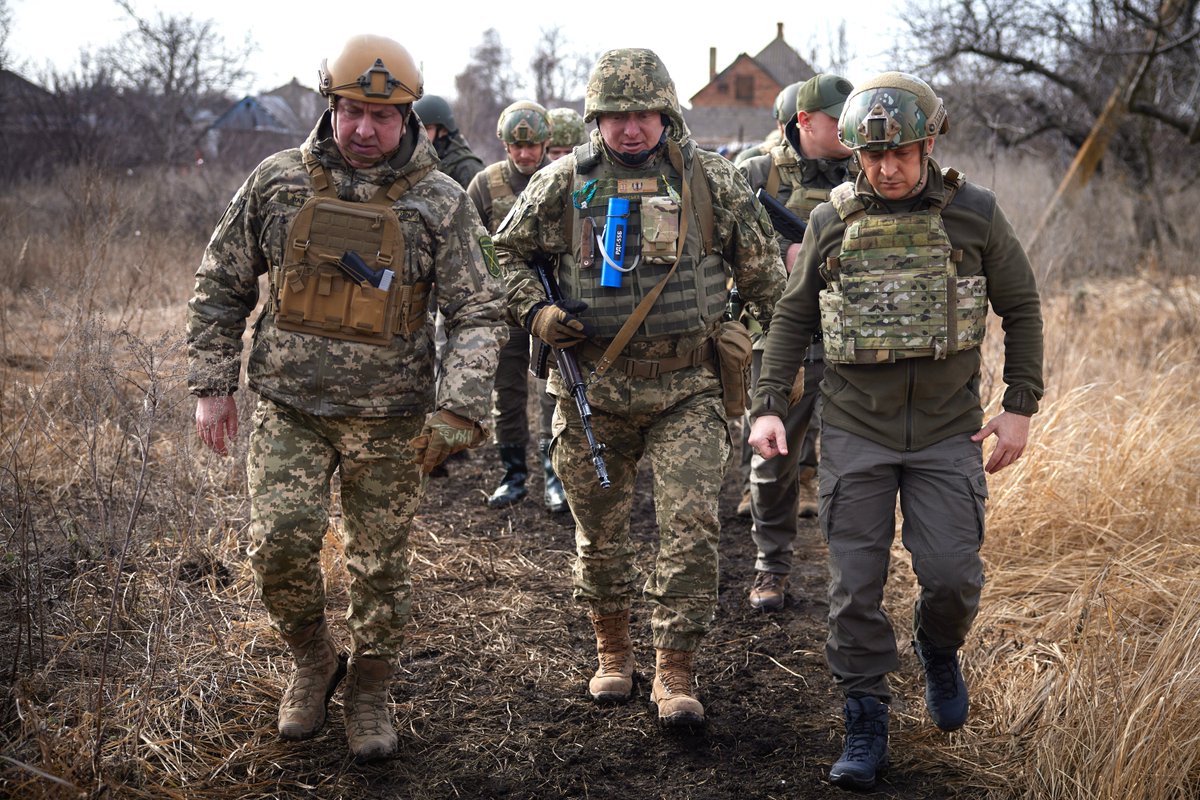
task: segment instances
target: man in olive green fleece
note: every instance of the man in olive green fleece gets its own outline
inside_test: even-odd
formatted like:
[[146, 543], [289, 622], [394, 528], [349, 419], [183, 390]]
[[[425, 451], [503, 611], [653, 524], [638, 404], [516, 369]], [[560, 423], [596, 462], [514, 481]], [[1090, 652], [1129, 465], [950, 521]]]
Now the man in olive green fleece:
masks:
[[[832, 783], [868, 789], [889, 764], [887, 741], [889, 690], [886, 674], [899, 667], [894, 629], [881, 606], [894, 530], [897, 493], [903, 514], [902, 539], [921, 589], [914, 610], [913, 646], [926, 674], [926, 708], [938, 728], [954, 731], [967, 721], [968, 698], [957, 657], [977, 612], [984, 576], [979, 551], [984, 532], [985, 476], [1018, 460], [1026, 445], [1030, 421], [1042, 394], [1042, 323], [1038, 292], [1028, 259], [993, 194], [931, 161], [935, 137], [948, 129], [944, 105], [927, 84], [911, 75], [890, 71], [865, 82], [847, 100], [839, 122], [840, 139], [855, 152], [862, 174], [833, 190], [830, 201], [815, 208], [785, 292], [776, 308], [754, 397], [750, 443], [765, 459], [788, 450], [783, 419], [808, 338], [820, 329], [825, 341], [818, 518], [829, 546], [831, 581], [827, 661], [845, 698], [846, 748], [829, 773]], [[984, 424], [980, 396], [980, 351], [989, 303], [1004, 329], [1004, 410]], [[994, 434], [997, 442], [985, 468], [981, 442]]]

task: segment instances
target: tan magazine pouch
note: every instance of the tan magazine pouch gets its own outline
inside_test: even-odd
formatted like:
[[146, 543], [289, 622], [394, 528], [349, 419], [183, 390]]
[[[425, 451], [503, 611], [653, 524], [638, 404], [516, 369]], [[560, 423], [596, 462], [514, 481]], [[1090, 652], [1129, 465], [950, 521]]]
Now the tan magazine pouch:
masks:
[[748, 407], [748, 398], [751, 378], [752, 346], [751, 336], [745, 326], [736, 321], [723, 321], [720, 326], [715, 337], [716, 353], [724, 407], [727, 418], [736, 418], [742, 416]]

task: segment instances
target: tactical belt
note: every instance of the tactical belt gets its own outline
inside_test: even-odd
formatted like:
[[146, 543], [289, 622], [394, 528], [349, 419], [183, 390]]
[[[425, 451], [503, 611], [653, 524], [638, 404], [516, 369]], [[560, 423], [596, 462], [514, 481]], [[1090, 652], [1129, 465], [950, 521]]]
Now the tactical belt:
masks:
[[[639, 359], [617, 356], [612, 361], [611, 366], [628, 377], [647, 379], [655, 379], [662, 374], [680, 370], [685, 368], [711, 364], [715, 363], [715, 353], [713, 341], [707, 338], [699, 347], [688, 353], [681, 356], [657, 360]], [[597, 361], [606, 353], [606, 348], [587, 342], [578, 345], [579, 355], [591, 361]]]

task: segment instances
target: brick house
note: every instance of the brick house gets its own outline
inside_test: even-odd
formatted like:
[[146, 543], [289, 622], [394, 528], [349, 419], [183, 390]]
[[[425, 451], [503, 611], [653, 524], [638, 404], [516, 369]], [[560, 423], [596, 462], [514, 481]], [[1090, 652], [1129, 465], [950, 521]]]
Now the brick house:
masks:
[[725, 146], [735, 151], [762, 141], [773, 128], [773, 104], [776, 96], [786, 85], [811, 78], [816, 72], [784, 39], [783, 22], [778, 22], [776, 37], [754, 57], [742, 52], [726, 67], [718, 73], [716, 47], [709, 50], [710, 82], [690, 98], [690, 109], [684, 112], [685, 119], [695, 140], [703, 147], [715, 150]]

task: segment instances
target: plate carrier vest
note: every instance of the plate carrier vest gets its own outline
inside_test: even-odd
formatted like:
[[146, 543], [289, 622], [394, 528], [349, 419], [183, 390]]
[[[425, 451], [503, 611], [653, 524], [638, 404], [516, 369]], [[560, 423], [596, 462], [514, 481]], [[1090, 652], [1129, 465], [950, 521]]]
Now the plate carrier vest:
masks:
[[953, 249], [941, 218], [941, 210], [951, 202], [964, 180], [954, 169], [942, 171], [947, 191], [943, 200], [927, 210], [892, 214], [868, 215], [851, 182], [842, 184], [831, 192], [831, 202], [846, 225], [840, 255], [828, 258], [820, 270], [827, 284], [819, 298], [826, 361], [855, 364], [893, 362], [899, 359], [931, 356], [937, 360], [981, 345], [986, 331], [987, 289], [985, 276], [957, 277], [957, 265], [962, 259], [962, 251]]
[[[569, 254], [562, 255], [557, 273], [564, 295], [588, 303], [587, 319], [595, 327], [597, 340], [612, 340], [644, 297], [669, 272], [676, 259], [681, 214], [690, 214], [680, 263], [639, 328], [649, 338], [706, 332], [716, 327], [725, 311], [727, 268], [722, 256], [713, 249], [713, 208], [711, 190], [702, 167], [694, 170], [694, 152], [690, 143], [683, 148], [672, 140], [667, 140], [668, 157], [676, 175], [647, 173], [636, 177], [619, 177], [611, 164], [594, 151], [590, 141], [574, 148], [576, 163], [572, 194], [563, 215], [563, 239], [569, 243]], [[614, 196], [630, 200], [624, 265], [628, 268], [638, 258], [637, 267], [624, 275], [622, 289], [601, 287], [601, 245], [608, 202]], [[681, 195], [684, 180], [690, 189]]]
[[491, 200], [491, 217], [488, 224], [489, 234], [494, 234], [517, 201], [517, 195], [510, 184], [511, 172], [510, 166], [507, 160], [488, 165], [484, 170]]
[[[392, 211], [392, 204], [430, 170], [425, 170], [402, 177], [389, 186], [382, 186], [366, 204], [338, 199], [328, 170], [308, 153], [303, 160], [313, 182], [315, 194], [307, 200], [289, 226], [282, 265], [274, 272], [271, 291], [276, 325], [279, 329], [376, 345], [387, 345], [395, 334], [410, 335], [425, 323], [432, 283], [404, 284], [405, 240], [397, 215]], [[391, 269], [395, 275], [387, 291], [354, 280], [336, 265], [346, 251], [355, 251], [372, 270]]]
[[830, 199], [830, 189], [802, 186], [801, 163], [792, 147], [788, 145], [778, 145], [770, 150], [771, 162], [764, 190], [774, 197], [778, 197], [778, 191], [784, 179], [792, 190], [784, 206], [806, 222], [816, 206]]

